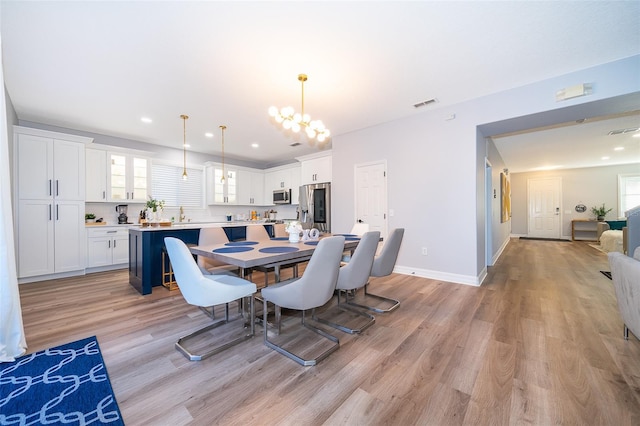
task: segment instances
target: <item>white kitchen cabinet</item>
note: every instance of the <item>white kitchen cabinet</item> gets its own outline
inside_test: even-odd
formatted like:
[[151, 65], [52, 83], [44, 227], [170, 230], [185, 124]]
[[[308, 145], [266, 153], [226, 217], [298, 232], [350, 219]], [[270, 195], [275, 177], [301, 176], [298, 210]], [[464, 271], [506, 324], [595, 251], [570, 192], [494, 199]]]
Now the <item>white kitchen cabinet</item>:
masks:
[[17, 241], [17, 254], [18, 278], [23, 282], [25, 278], [31, 281], [33, 277], [61, 274], [70, 275], [84, 272], [86, 251], [84, 223], [85, 205], [85, 147], [92, 139], [78, 136], [14, 126], [14, 173], [16, 216], [15, 222]]
[[[219, 164], [209, 163], [205, 165], [206, 191], [206, 201], [208, 205], [234, 205], [238, 204], [238, 172], [235, 168], [223, 167]], [[221, 180], [224, 172], [225, 179]]]
[[93, 149], [87, 148], [85, 152], [86, 170], [86, 174], [85, 178], [86, 182], [85, 199], [88, 202], [107, 202], [107, 152], [103, 150]]
[[273, 191], [280, 189], [291, 189], [292, 200], [292, 204], [297, 204], [300, 181], [300, 164], [291, 164], [293, 165], [282, 166], [266, 170], [265, 173], [265, 205], [273, 205]]
[[129, 251], [128, 242], [128, 227], [102, 227], [98, 228], [91, 228], [87, 230], [87, 268], [105, 267], [114, 266], [119, 266], [128, 263], [128, 255]]
[[257, 205], [259, 206], [264, 205], [264, 174], [261, 172], [252, 171], [240, 169], [238, 172], [238, 205]]
[[329, 182], [331, 182], [332, 176], [332, 157], [329, 155], [325, 155], [319, 157], [308, 159], [301, 161], [301, 185]]
[[142, 156], [132, 154], [115, 152], [108, 152], [108, 186], [109, 190], [108, 197], [109, 201], [114, 202], [146, 202], [150, 193], [151, 171], [151, 167], [150, 160]]
[[18, 207], [21, 215], [18, 226], [18, 262], [19, 278], [84, 270], [85, 264], [84, 201], [65, 201], [53, 202], [46, 200], [20, 200]]
[[16, 134], [16, 148], [18, 195], [19, 199], [42, 199], [54, 197], [61, 200], [84, 200], [85, 192], [84, 144], [43, 136], [28, 134]]

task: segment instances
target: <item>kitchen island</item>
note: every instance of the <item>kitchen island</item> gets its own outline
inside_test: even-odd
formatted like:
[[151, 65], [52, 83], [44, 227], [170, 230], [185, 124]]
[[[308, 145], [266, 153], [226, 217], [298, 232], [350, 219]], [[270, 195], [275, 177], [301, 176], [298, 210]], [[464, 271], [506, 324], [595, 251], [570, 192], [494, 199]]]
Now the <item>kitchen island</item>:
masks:
[[137, 291], [144, 295], [153, 293], [151, 288], [162, 285], [162, 271], [168, 268], [168, 264], [163, 265], [164, 237], [174, 237], [180, 239], [187, 244], [198, 245], [200, 229], [208, 227], [222, 227], [230, 241], [237, 241], [246, 239], [246, 226], [264, 226], [273, 237], [273, 223], [248, 222], [187, 223], [176, 224], [167, 226], [133, 227], [129, 229], [129, 282]]

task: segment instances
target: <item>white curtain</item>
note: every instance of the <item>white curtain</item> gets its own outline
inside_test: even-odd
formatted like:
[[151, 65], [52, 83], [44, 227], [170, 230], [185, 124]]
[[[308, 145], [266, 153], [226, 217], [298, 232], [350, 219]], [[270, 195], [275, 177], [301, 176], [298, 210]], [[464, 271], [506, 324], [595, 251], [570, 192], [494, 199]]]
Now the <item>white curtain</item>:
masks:
[[[8, 362], [25, 353], [27, 347], [24, 332], [17, 279], [15, 256], [13, 226], [10, 165], [8, 132], [3, 71], [2, 63], [0, 61], [0, 81], [2, 85], [0, 89], [0, 362]], [[2, 50], [0, 38], [0, 59]]]

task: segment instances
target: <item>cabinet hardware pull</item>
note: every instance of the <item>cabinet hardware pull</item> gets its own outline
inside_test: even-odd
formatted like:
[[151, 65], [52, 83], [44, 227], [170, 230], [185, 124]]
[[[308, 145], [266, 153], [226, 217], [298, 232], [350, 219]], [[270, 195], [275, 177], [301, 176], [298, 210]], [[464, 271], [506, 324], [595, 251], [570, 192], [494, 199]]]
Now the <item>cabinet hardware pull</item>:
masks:
[[53, 195], [52, 194], [52, 181], [53, 180], [49, 179], [49, 196]]
[[49, 219], [51, 222], [52, 218], [52, 206], [53, 205], [49, 204]]
[[59, 205], [56, 204], [56, 220], [59, 220]]
[[108, 242], [108, 248], [111, 248], [111, 243], [110, 245], [111, 241], [110, 239]]
[[106, 191], [103, 191], [103, 199], [106, 199]]
[[112, 241], [114, 242], [113, 247], [116, 248], [116, 240]]
[[56, 179], [56, 196], [60, 195], [59, 194], [59, 180]]

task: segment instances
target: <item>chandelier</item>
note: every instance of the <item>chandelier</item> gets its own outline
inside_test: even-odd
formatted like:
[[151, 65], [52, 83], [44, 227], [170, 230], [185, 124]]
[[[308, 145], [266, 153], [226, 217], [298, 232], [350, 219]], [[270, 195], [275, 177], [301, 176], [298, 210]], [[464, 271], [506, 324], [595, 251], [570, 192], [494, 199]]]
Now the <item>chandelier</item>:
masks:
[[183, 119], [183, 170], [182, 179], [186, 181], [188, 178], [186, 166], [186, 121], [189, 117], [188, 116], [183, 114], [184, 115], [180, 115], [180, 118]]
[[304, 112], [304, 83], [308, 78], [306, 74], [299, 74], [298, 79], [301, 83], [302, 96], [301, 113], [296, 113], [292, 107], [285, 107], [278, 110], [276, 106], [271, 106], [268, 111], [270, 116], [274, 118], [277, 122], [281, 124], [284, 129], [291, 130], [296, 133], [300, 131], [303, 126], [307, 135], [311, 139], [316, 139], [320, 142], [323, 142], [330, 137], [330, 132], [320, 120], [311, 120], [310, 116]]

